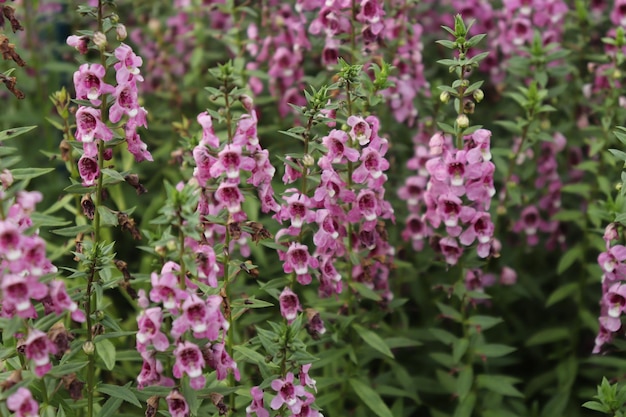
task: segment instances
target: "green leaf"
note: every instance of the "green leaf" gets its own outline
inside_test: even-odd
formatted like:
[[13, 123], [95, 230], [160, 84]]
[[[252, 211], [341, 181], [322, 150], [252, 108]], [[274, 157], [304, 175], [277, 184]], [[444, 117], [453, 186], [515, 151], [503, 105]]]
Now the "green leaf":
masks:
[[77, 372], [84, 368], [88, 363], [88, 361], [82, 361], [80, 362], [74, 362], [66, 363], [61, 365], [53, 366], [48, 375], [53, 377], [60, 378], [65, 375]]
[[93, 226], [89, 225], [82, 225], [78, 226], [74, 226], [60, 229], [51, 230], [52, 233], [62, 236], [69, 237], [75, 237], [80, 233], [84, 233], [91, 232]]
[[22, 127], [14, 128], [3, 131], [0, 132], [0, 141], [5, 141], [3, 140], [11, 139], [31, 131], [36, 128], [38, 127], [36, 126], [28, 126], [26, 127]]
[[581, 406], [595, 411], [597, 411], [609, 414], [610, 410], [606, 406], [596, 401], [589, 401], [585, 403]]
[[559, 327], [555, 328], [549, 328], [541, 330], [532, 336], [526, 341], [525, 346], [532, 346], [556, 342], [570, 337], [570, 329], [563, 327]]
[[460, 403], [455, 410], [454, 417], [471, 417], [475, 406], [476, 400], [476, 394], [472, 392], [463, 399], [462, 398]]
[[118, 398], [124, 401], [131, 403], [137, 407], [142, 408], [141, 404], [133, 392], [129, 389], [131, 384], [129, 381], [125, 386], [121, 386], [106, 384], [102, 384], [97, 386], [97, 391], [115, 398]]
[[379, 417], [393, 417], [393, 415], [378, 393], [360, 380], [352, 378], [348, 381], [356, 394], [363, 402], [369, 408]]
[[375, 301], [380, 301], [382, 300], [381, 296], [361, 282], [353, 282], [349, 285], [355, 290], [362, 296], [367, 299]]
[[608, 151], [612, 154], [618, 159], [622, 161], [626, 161], [626, 153], [622, 151], [615, 149], [609, 149]]
[[114, 226], [114, 227], [118, 225], [119, 223], [117, 214], [115, 213], [110, 209], [104, 206], [98, 206], [97, 209], [100, 215], [101, 221], [102, 221], [102, 225]]
[[580, 245], [577, 245], [565, 252], [565, 253], [561, 258], [558, 264], [557, 269], [557, 274], [559, 275], [561, 274], [576, 262], [577, 259], [582, 257], [583, 253]]
[[192, 388], [189, 384], [184, 384], [182, 388], [182, 393], [189, 406], [191, 416], [197, 416], [199, 407], [201, 403], [198, 398], [197, 391]]
[[107, 370], [111, 370], [115, 367], [116, 357], [116, 352], [115, 347], [111, 341], [107, 339], [102, 339], [96, 342], [96, 351], [98, 355], [104, 363]]
[[457, 381], [457, 393], [458, 397], [462, 400], [468, 395], [472, 387], [474, 379], [474, 375], [472, 366], [465, 366], [459, 373]]
[[54, 171], [54, 168], [20, 168], [11, 170], [12, 175], [15, 180], [22, 180], [35, 178], [48, 173]]
[[250, 362], [254, 364], [258, 364], [265, 363], [265, 357], [256, 351], [244, 346], [241, 345], [232, 347], [234, 350], [240, 353], [245, 357], [250, 360]]
[[453, 352], [452, 354], [453, 362], [457, 364], [460, 362], [463, 356], [466, 352], [469, 346], [469, 339], [465, 338], [458, 340], [458, 342], [453, 345]]
[[515, 351], [517, 348], [501, 344], [485, 344], [476, 348], [476, 354], [481, 355], [487, 357], [500, 357], [505, 356]]
[[274, 304], [263, 300], [259, 300], [251, 296], [250, 298], [234, 300], [231, 304], [231, 307], [248, 308], [262, 308], [273, 307]]
[[460, 312], [449, 306], [441, 303], [440, 302], [436, 302], [436, 304], [439, 309], [441, 313], [444, 317], [449, 318], [457, 322], [461, 322], [462, 320], [462, 316]]
[[513, 386], [513, 383], [518, 382], [513, 378], [502, 375], [494, 375], [482, 374], [477, 376], [476, 381], [478, 386], [480, 387], [502, 395], [523, 398], [523, 394]]
[[480, 332], [491, 328], [504, 321], [501, 318], [483, 315], [476, 315], [471, 317], [467, 319], [468, 324], [475, 326], [480, 328]]
[[570, 282], [572, 283], [567, 283], [557, 288], [548, 298], [546, 302], [546, 307], [549, 307], [557, 303], [562, 300], [567, 298], [577, 292], [579, 287], [579, 284], [575, 282]]
[[357, 324], [353, 324], [352, 326], [362, 339], [369, 345], [376, 350], [385, 355], [393, 359], [394, 355], [381, 337], [375, 333]]
[[113, 415], [117, 412], [119, 412], [119, 408], [123, 402], [123, 400], [115, 397], [110, 397], [105, 403], [96, 417], [109, 417]]

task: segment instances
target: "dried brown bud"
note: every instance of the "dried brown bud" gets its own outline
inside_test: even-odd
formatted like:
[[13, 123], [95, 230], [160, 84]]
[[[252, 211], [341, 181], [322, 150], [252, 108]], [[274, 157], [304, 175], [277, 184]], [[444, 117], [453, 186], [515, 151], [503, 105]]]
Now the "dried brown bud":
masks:
[[85, 384], [77, 378], [76, 373], [72, 373], [63, 376], [62, 379], [64, 386], [69, 393], [71, 398], [75, 401], [77, 401], [83, 398], [82, 393], [83, 388]]
[[134, 219], [130, 218], [127, 213], [121, 212], [117, 212], [119, 225], [122, 227], [122, 230], [127, 230], [132, 234], [133, 239], [137, 240], [141, 240], [141, 234], [138, 229], [135, 223]]
[[97, 323], [93, 325], [91, 330], [94, 337], [105, 333], [105, 329], [103, 325], [101, 323]]
[[258, 244], [259, 241], [263, 239], [273, 238], [273, 235], [266, 229], [262, 223], [250, 221], [245, 223], [243, 225], [252, 229], [252, 241]]
[[226, 415], [228, 412], [228, 407], [224, 404], [223, 400], [224, 396], [218, 393], [210, 393], [210, 398], [213, 404], [218, 408], [219, 414], [220, 415]]
[[26, 63], [19, 55], [15, 50], [15, 45], [10, 43], [8, 38], [4, 35], [0, 34], [0, 52], [2, 55], [3, 59], [8, 60], [12, 60], [22, 67], [26, 65]]
[[10, 22], [13, 33], [15, 33], [18, 31], [23, 31], [24, 29], [17, 18], [15, 16], [15, 11], [12, 7], [8, 6], [4, 5], [6, 6], [0, 6], [1, 7], [3, 8], [2, 13]]
[[323, 321], [320, 316], [319, 312], [311, 308], [306, 308], [305, 312], [307, 319], [307, 324], [305, 324], [305, 327], [310, 336], [315, 340], [318, 340], [320, 336], [326, 332]]
[[88, 219], [93, 220], [95, 215], [95, 209], [96, 211], [95, 205], [91, 197], [90, 193], [86, 193], [81, 199], [81, 205], [83, 212], [83, 213]]
[[132, 174], [128, 175], [124, 178], [126, 182], [134, 188], [136, 189], [137, 195], [141, 195], [142, 194], [147, 193], [148, 190], [139, 182], [139, 178], [137, 174]]
[[59, 148], [61, 152], [61, 159], [66, 162], [70, 160], [71, 156], [72, 147], [66, 139], [63, 139], [60, 144]]
[[0, 74], [0, 81], [5, 84], [6, 88], [12, 93], [17, 97], [15, 98], [21, 99], [25, 98], [25, 97], [24, 93], [20, 90], [16, 88], [16, 84], [17, 80], [16, 77], [9, 76], [3, 75], [5, 74]]
[[145, 417], [155, 417], [157, 413], [159, 406], [160, 397], [156, 395], [149, 398], [148, 398], [147, 402], [147, 406], [145, 414]]
[[227, 225], [228, 229], [231, 239], [235, 240], [239, 240], [241, 237], [241, 222], [237, 222], [233, 221], [229, 216], [229, 219]]
[[20, 371], [19, 369], [14, 371], [10, 374], [8, 378], [0, 383], [0, 390], [4, 392], [4, 391], [8, 390], [17, 384], [22, 381], [21, 369]]
[[62, 322], [57, 322], [51, 327], [47, 333], [48, 338], [57, 348], [57, 352], [55, 357], [60, 360], [64, 354], [70, 352], [70, 343], [75, 337], [67, 330]]

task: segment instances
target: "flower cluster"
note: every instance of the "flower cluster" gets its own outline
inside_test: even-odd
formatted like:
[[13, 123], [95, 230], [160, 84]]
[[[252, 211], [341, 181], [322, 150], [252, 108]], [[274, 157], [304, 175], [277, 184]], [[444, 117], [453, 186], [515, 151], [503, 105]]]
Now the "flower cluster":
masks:
[[[434, 235], [436, 229], [441, 227], [445, 228], [445, 235], [438, 239], [437, 248], [442, 254], [449, 265], [455, 265], [463, 252], [463, 246], [469, 246], [477, 241], [477, 254], [482, 258], [489, 256], [492, 251], [494, 243], [494, 227], [489, 210], [492, 198], [495, 194], [493, 175], [495, 167], [491, 160], [490, 145], [491, 131], [480, 129], [465, 137], [463, 150], [452, 146], [449, 139], [439, 133], [432, 136], [429, 143], [431, 158], [426, 160], [423, 147], [417, 147], [417, 155], [411, 162], [412, 167], [425, 168], [429, 176], [424, 188], [424, 176], [411, 177], [400, 193], [410, 197], [410, 205], [414, 213], [407, 219], [407, 227], [403, 235], [414, 242], [414, 246], [420, 247], [425, 237]], [[421, 197], [426, 209], [422, 218], [418, 218], [416, 206]]]
[[[385, 155], [388, 149], [388, 141], [378, 135], [379, 120], [374, 116], [362, 117], [350, 116], [347, 121], [349, 132], [335, 129], [320, 140], [327, 151], [318, 161], [320, 181], [309, 197], [293, 187], [285, 191], [280, 211], [274, 216], [277, 220], [289, 223], [275, 235], [278, 242], [289, 242], [287, 251], [279, 253], [285, 273], [293, 273], [301, 285], [311, 284], [313, 272], [319, 281], [319, 293], [322, 297], [342, 292], [342, 277], [335, 264], [350, 255], [350, 250], [369, 250], [371, 261], [353, 266], [352, 276], [374, 289], [383, 291], [385, 300], [391, 299], [387, 281], [389, 258], [393, 253], [386, 241], [382, 219], [394, 219], [393, 210], [384, 197], [385, 191], [383, 186], [388, 177], [383, 173], [390, 167]], [[293, 320], [295, 312], [300, 308], [296, 294], [282, 292], [281, 311], [288, 321]], [[315, 250], [312, 255], [307, 245], [301, 242], [302, 230], [306, 225], [315, 225], [313, 239]], [[292, 183], [301, 177], [301, 173], [286, 162], [285, 183]], [[349, 164], [353, 169], [349, 178], [342, 172]], [[347, 238], [355, 246], [348, 246]]]
[[[113, 97], [112, 105], [108, 109], [108, 121], [115, 124], [119, 122], [126, 115], [126, 122], [124, 126], [125, 138], [129, 151], [135, 158], [137, 162], [147, 160], [151, 161], [152, 157], [145, 144], [137, 133], [138, 127], [147, 127], [147, 111], [139, 105], [137, 83], [143, 81], [139, 68], [142, 64], [142, 59], [136, 55], [130, 47], [122, 43], [113, 53], [118, 62], [114, 64], [117, 86], [105, 83], [106, 68], [100, 64], [82, 64], [73, 76], [76, 93], [76, 99], [88, 101], [93, 107], [86, 105], [80, 105], [76, 113], [76, 128], [75, 137], [83, 146], [83, 153], [78, 162], [79, 172], [85, 186], [93, 186], [100, 175], [98, 141], [109, 142], [114, 138], [114, 133], [105, 120], [102, 103], [108, 94]], [[83, 38], [69, 37], [68, 44], [80, 46]], [[106, 159], [110, 159], [113, 151], [109, 148], [101, 155]]]
[[614, 334], [622, 328], [620, 317], [626, 309], [626, 265], [626, 247], [620, 244], [612, 244], [620, 238], [619, 227], [616, 223], [611, 223], [606, 227], [603, 238], [606, 246], [606, 251], [601, 253], [598, 257], [598, 263], [602, 270], [602, 297], [600, 303], [601, 308], [599, 320], [599, 332], [595, 340], [594, 353], [599, 353], [603, 345], [611, 341]]
[[[285, 377], [273, 380], [270, 387], [277, 393], [271, 400], [270, 405], [272, 410], [279, 410], [283, 409], [288, 410], [289, 415], [296, 417], [322, 417], [321, 413], [312, 407], [316, 397], [304, 388], [307, 387], [316, 391], [316, 382], [307, 374], [312, 364], [302, 365], [298, 376], [299, 384], [294, 382], [295, 375], [291, 372], [288, 372]], [[258, 417], [269, 417], [270, 413], [265, 407], [263, 390], [256, 386], [251, 389], [252, 402], [246, 409], [247, 417], [252, 417], [253, 412]]]
[[[160, 274], [152, 273], [151, 279], [152, 287], [148, 295], [142, 293], [139, 304], [144, 309], [138, 317], [137, 348], [143, 359], [143, 367], [137, 379], [139, 388], [151, 385], [174, 386], [174, 381], [163, 374], [163, 365], [157, 357], [158, 353], [172, 351], [175, 361], [172, 372], [175, 378], [180, 379], [187, 374], [192, 388], [201, 390], [207, 381], [203, 375], [207, 366], [215, 370], [218, 380], [225, 380], [229, 368], [235, 374], [235, 378], [239, 381], [239, 372], [236, 364], [225, 350], [225, 336], [229, 325], [222, 312], [222, 298], [218, 295], [201, 296], [197, 290], [197, 285], [187, 278], [184, 285], [179, 275], [181, 266], [169, 260], [163, 267]], [[171, 328], [166, 331], [167, 325], [166, 317], [171, 318]], [[157, 307], [150, 307], [150, 302], [154, 303]]]

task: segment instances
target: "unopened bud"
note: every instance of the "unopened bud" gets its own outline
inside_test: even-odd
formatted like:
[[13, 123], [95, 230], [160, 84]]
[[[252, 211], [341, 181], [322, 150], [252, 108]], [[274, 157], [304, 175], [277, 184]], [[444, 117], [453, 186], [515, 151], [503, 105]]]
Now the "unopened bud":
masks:
[[0, 174], [0, 181], [2, 185], [2, 187], [6, 189], [12, 185], [14, 180], [12, 173], [7, 169], [4, 169]]
[[93, 342], [91, 341], [85, 341], [82, 348], [83, 348], [83, 350], [87, 355], [91, 355], [93, 354], [95, 350], [95, 346]]
[[175, 251], [177, 248], [176, 241], [172, 239], [173, 240], [169, 240], [166, 244], [167, 249], [170, 251]]
[[460, 129], [464, 129], [468, 127], [469, 125], [469, 121], [468, 117], [464, 114], [462, 114], [458, 116], [456, 120], [457, 125]]
[[127, 31], [125, 25], [124, 25], [120, 23], [116, 27], [116, 38], [118, 41], [122, 41], [126, 39], [127, 35]]
[[612, 74], [613, 79], [620, 79], [622, 76], [621, 71], [619, 69], [615, 69]]
[[104, 33], [100, 32], [95, 32], [93, 36], [93, 41], [96, 46], [98, 46], [98, 48], [102, 50], [106, 48], [107, 42], [106, 36]]
[[315, 162], [314, 158], [308, 153], [303, 156], [302, 161], [303, 165], [309, 167], [313, 166], [315, 163]]
[[479, 103], [484, 99], [484, 92], [480, 89], [476, 89], [473, 93], [473, 97], [476, 102]]
[[447, 91], [442, 91], [439, 97], [440, 101], [445, 104], [446, 104], [449, 102], [450, 98], [450, 93]]

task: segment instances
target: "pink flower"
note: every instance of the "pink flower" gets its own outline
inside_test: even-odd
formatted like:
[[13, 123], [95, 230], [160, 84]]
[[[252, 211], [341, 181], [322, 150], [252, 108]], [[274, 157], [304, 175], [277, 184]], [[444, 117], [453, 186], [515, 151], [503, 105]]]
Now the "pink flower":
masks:
[[219, 137], [216, 136], [214, 132], [211, 116], [206, 112], [198, 114], [197, 119], [198, 123], [202, 126], [202, 137], [200, 145], [207, 145], [215, 148], [219, 148]]
[[308, 285], [311, 281], [311, 276], [309, 272], [309, 268], [318, 268], [318, 261], [309, 254], [308, 247], [299, 243], [292, 242], [285, 256], [285, 260], [283, 266], [284, 272], [287, 273], [295, 272], [298, 280], [302, 285]]
[[100, 174], [100, 170], [97, 159], [83, 155], [78, 162], [78, 167], [79, 173], [83, 181], [83, 186], [91, 186], [95, 185], [96, 180]]
[[189, 407], [183, 395], [177, 390], [173, 390], [166, 398], [166, 400], [171, 417], [189, 417], [190, 413]]
[[241, 146], [231, 144], [227, 144], [224, 149], [219, 152], [217, 161], [210, 167], [210, 174], [214, 179], [225, 173], [228, 180], [234, 182], [238, 182], [240, 170], [251, 171], [255, 168], [256, 164], [253, 158], [242, 156], [242, 150]]
[[84, 64], [79, 67], [79, 70], [74, 73], [73, 79], [76, 92], [76, 98], [82, 100], [90, 100], [91, 104], [98, 107], [102, 101], [98, 98], [103, 94], [110, 94], [116, 91], [114, 87], [104, 82], [103, 79], [106, 73], [105, 68], [99, 64]]
[[443, 237], [439, 242], [439, 247], [441, 251], [445, 258], [446, 262], [450, 265], [456, 265], [459, 259], [463, 252], [462, 248], [460, 248], [455, 238], [449, 237]]
[[174, 386], [174, 381], [170, 378], [164, 377], [162, 374], [163, 370], [163, 366], [161, 362], [155, 358], [153, 352], [140, 352], [143, 359], [143, 363], [141, 371], [137, 378], [138, 388], [142, 389], [147, 386], [152, 385], [157, 385], [170, 387]]
[[389, 170], [389, 162], [381, 156], [381, 154], [370, 146], [364, 149], [360, 158], [361, 163], [357, 169], [353, 173], [352, 178], [355, 183], [362, 183], [368, 179], [377, 180], [383, 175], [383, 171]]
[[57, 350], [56, 346], [48, 339], [46, 334], [39, 330], [35, 329], [31, 329], [25, 343], [25, 354], [26, 358], [33, 361], [35, 365], [34, 373], [40, 378], [48, 372], [52, 367], [49, 356], [51, 354], [55, 354]]
[[215, 343], [209, 348], [204, 350], [204, 352], [207, 364], [215, 370], [217, 375], [217, 380], [222, 380], [226, 379], [229, 368], [233, 373], [236, 381], [240, 381], [240, 373], [236, 363], [229, 355], [225, 348], [225, 342], [221, 342]]
[[287, 287], [285, 287], [279, 297], [280, 308], [281, 314], [288, 322], [290, 324], [294, 321], [297, 316], [298, 311], [302, 311], [302, 307], [300, 305], [298, 297], [292, 290]]
[[328, 151], [319, 161], [319, 166], [324, 169], [331, 169], [333, 163], [344, 163], [346, 160], [354, 162], [359, 158], [359, 152], [355, 149], [351, 148], [347, 146], [348, 138], [348, 134], [340, 130], [333, 129], [329, 134], [322, 139], [323, 144]]
[[132, 83], [127, 82], [123, 84], [119, 84], [115, 89], [113, 96], [115, 99], [109, 110], [109, 120], [113, 123], [119, 122], [124, 114], [131, 118], [135, 118], [139, 113], [138, 93], [136, 85]]
[[37, 403], [33, 398], [31, 392], [27, 388], [21, 387], [17, 389], [17, 391], [8, 397], [6, 402], [8, 409], [15, 412], [14, 417], [39, 417], [39, 407]]
[[223, 205], [227, 209], [229, 213], [233, 214], [241, 212], [241, 204], [244, 200], [244, 197], [236, 184], [225, 182], [221, 182], [217, 189], [215, 193], [215, 197], [217, 201]]
[[220, 310], [222, 299], [219, 295], [214, 295], [208, 296], [205, 301], [193, 293], [184, 302], [182, 307], [183, 313], [172, 323], [172, 336], [176, 338], [180, 337], [184, 332], [191, 329], [195, 338], [206, 338], [210, 340], [217, 340], [219, 337], [219, 329], [227, 330], [229, 325], [222, 314]]
[[264, 408], [263, 391], [257, 386], [252, 387], [250, 392], [252, 396], [252, 402], [246, 409], [246, 417], [252, 417], [252, 413], [256, 413], [257, 417], [269, 417], [270, 415], [269, 411]]
[[143, 78], [141, 77], [139, 67], [141, 67], [143, 62], [142, 59], [135, 54], [130, 46], [123, 43], [114, 51], [115, 57], [120, 61], [114, 65], [116, 71], [116, 80], [118, 84], [125, 84], [132, 80], [143, 82]]
[[272, 400], [270, 405], [272, 409], [277, 410], [284, 404], [290, 409], [292, 413], [296, 414], [301, 411], [302, 401], [299, 397], [305, 396], [306, 391], [305, 391], [303, 386], [293, 384], [294, 377], [293, 373], [289, 372], [284, 379], [277, 379], [271, 382], [271, 386], [273, 390], [277, 391], [277, 395]]
[[372, 129], [366, 120], [359, 116], [351, 115], [347, 120], [347, 124], [352, 128], [349, 132], [350, 137], [354, 140], [358, 141], [361, 146], [365, 146], [369, 143], [372, 136]]
[[45, 297], [49, 302], [44, 306], [57, 314], [61, 314], [65, 311], [70, 311], [73, 320], [80, 323], [85, 322], [86, 318], [85, 313], [78, 307], [77, 303], [72, 300], [67, 293], [64, 281], [59, 280], [55, 280], [49, 283], [49, 297]]
[[176, 348], [173, 353], [176, 359], [173, 369], [173, 373], [176, 378], [182, 378], [184, 372], [189, 376], [191, 387], [197, 390], [204, 388], [206, 381], [205, 377], [203, 375], [203, 369], [206, 363], [201, 351], [198, 346], [188, 341], [178, 343]]
[[285, 191], [284, 194], [291, 194], [283, 199], [287, 202], [287, 207], [283, 207], [275, 217], [281, 221], [290, 220], [292, 227], [299, 229], [305, 224], [315, 221], [315, 213], [310, 209], [311, 203], [309, 197], [298, 192], [294, 187]]
[[165, 270], [165, 265], [160, 276], [156, 273], [151, 273], [151, 280], [152, 288], [149, 293], [151, 301], [157, 303], [162, 301], [164, 308], [165, 308], [171, 311], [177, 308], [180, 302], [187, 298], [188, 294], [178, 287], [178, 277], [169, 270]]
[[48, 293], [48, 287], [39, 282], [37, 278], [31, 275], [23, 276], [15, 274], [5, 274], [2, 278], [2, 289], [3, 297], [2, 301], [4, 310], [10, 310], [14, 309], [19, 317], [26, 318], [32, 318], [36, 317], [36, 312], [31, 302], [31, 299], [42, 300]]
[[169, 346], [169, 341], [167, 337], [160, 329], [162, 324], [163, 316], [161, 308], [157, 307], [154, 307], [141, 312], [137, 320], [138, 324], [138, 331], [136, 336], [137, 342], [137, 348], [139, 352], [145, 351], [148, 343], [152, 343], [156, 350], [162, 352], [166, 350]]
[[312, 365], [313, 364], [306, 364], [301, 367], [299, 375], [299, 378], [301, 385], [306, 386], [313, 389], [317, 392], [316, 383], [316, 381], [310, 377], [308, 373]]
[[113, 137], [113, 133], [102, 121], [100, 117], [100, 111], [94, 108], [84, 106], [80, 106], [76, 113], [76, 119], [77, 129], [75, 135], [77, 140], [83, 142], [91, 142], [95, 139], [99, 139], [105, 141], [110, 141]]

